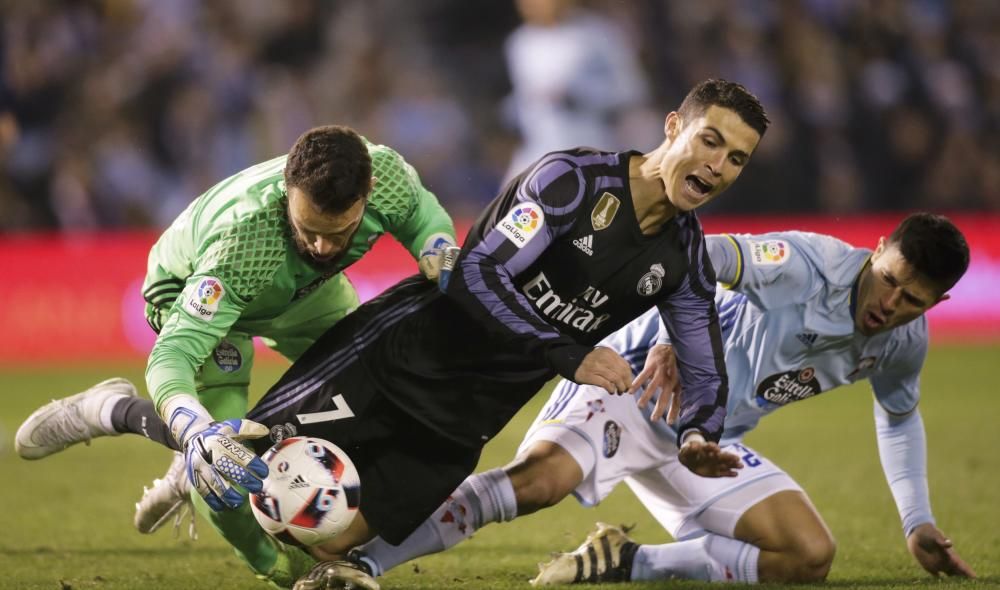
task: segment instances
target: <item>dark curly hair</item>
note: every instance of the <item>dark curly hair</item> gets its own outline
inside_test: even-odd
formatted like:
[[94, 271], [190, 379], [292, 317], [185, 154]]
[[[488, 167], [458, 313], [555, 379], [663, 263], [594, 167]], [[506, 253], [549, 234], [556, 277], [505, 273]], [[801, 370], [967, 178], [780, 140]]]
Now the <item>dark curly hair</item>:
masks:
[[888, 244], [897, 246], [904, 259], [910, 264], [917, 273], [933, 282], [940, 294], [944, 294], [954, 286], [967, 270], [970, 258], [969, 247], [963, 234], [949, 219], [943, 216], [919, 211], [906, 217], [892, 233], [888, 239]]
[[762, 138], [770, 122], [758, 98], [751, 93], [741, 84], [719, 79], [708, 79], [698, 84], [688, 93], [678, 110], [684, 121], [689, 121], [703, 114], [709, 107], [714, 105], [731, 110], [738, 114], [743, 121], [757, 132]]
[[287, 188], [295, 187], [303, 191], [320, 210], [327, 213], [341, 213], [349, 209], [359, 199], [367, 196], [371, 188], [372, 164], [370, 155], [363, 139], [352, 129], [344, 126], [330, 125], [310, 129], [298, 138], [288, 155], [284, 173]]

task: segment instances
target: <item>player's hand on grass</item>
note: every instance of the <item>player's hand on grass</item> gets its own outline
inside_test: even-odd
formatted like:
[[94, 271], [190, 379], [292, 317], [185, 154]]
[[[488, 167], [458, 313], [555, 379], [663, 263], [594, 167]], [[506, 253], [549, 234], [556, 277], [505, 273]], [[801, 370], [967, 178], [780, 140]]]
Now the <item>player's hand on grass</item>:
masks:
[[913, 530], [907, 538], [907, 545], [909, 550], [914, 557], [926, 571], [935, 576], [942, 574], [974, 578], [976, 574], [958, 555], [953, 547], [953, 543], [934, 524], [926, 523], [920, 525]]
[[679, 451], [679, 460], [692, 472], [703, 477], [736, 477], [737, 469], [741, 469], [743, 465], [738, 455], [723, 451], [716, 443], [706, 441], [699, 435], [693, 435], [686, 438]]
[[598, 346], [585, 356], [583, 361], [577, 369], [574, 375], [574, 381], [578, 383], [598, 386], [613, 394], [618, 395], [627, 392], [633, 379], [631, 368], [627, 361], [616, 352], [609, 348]]
[[656, 402], [651, 417], [653, 421], [659, 420], [666, 412], [668, 424], [673, 424], [676, 420], [680, 410], [680, 387], [675, 354], [673, 347], [667, 344], [657, 344], [649, 350], [643, 370], [634, 380], [627, 393], [633, 394], [641, 388], [645, 388], [638, 401], [639, 408], [645, 408], [649, 401], [656, 395]]

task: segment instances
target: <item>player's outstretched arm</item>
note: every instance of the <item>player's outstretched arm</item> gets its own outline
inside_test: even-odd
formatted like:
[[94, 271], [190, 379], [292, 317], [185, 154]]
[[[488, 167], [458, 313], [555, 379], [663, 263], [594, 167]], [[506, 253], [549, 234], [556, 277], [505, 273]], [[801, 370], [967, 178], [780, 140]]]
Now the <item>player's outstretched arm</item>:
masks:
[[876, 398], [874, 407], [877, 440], [884, 471], [902, 520], [908, 549], [920, 565], [931, 574], [937, 576], [943, 573], [952, 576], [975, 577], [974, 572], [955, 552], [951, 541], [936, 527], [931, 510], [927, 480], [926, 439], [920, 410], [915, 408], [907, 415], [889, 415]]
[[935, 576], [942, 574], [950, 576], [957, 576], [975, 578], [976, 574], [969, 565], [962, 560], [954, 549], [952, 541], [948, 538], [934, 525], [930, 523], [925, 523], [916, 527], [907, 538], [907, 546], [910, 552], [925, 570]]
[[586, 355], [574, 374], [574, 383], [598, 386], [615, 395], [622, 394], [629, 390], [633, 377], [630, 365], [616, 351], [599, 345]]

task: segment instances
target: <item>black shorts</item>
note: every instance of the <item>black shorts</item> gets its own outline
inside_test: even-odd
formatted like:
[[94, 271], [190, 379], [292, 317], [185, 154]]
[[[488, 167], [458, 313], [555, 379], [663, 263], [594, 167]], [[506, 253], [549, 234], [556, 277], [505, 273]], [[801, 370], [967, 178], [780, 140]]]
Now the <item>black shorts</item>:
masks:
[[360, 509], [369, 525], [390, 543], [399, 544], [442, 503], [476, 467], [482, 447], [552, 375], [533, 361], [528, 363], [486, 344], [472, 345], [468, 322], [451, 322], [453, 310], [432, 285], [406, 281], [382, 297], [357, 309], [325, 333], [286, 373], [246, 416], [271, 428], [271, 436], [254, 442], [255, 451], [262, 454], [271, 444], [289, 436], [311, 436], [325, 439], [342, 448], [357, 466], [361, 479]]
[[[361, 481], [360, 510], [371, 527], [390, 543], [399, 544], [443, 502], [474, 469], [479, 459], [480, 449], [459, 445], [435, 432], [413, 418], [384, 397], [364, 386], [365, 378], [356, 362], [352, 368], [342, 372], [322, 387], [323, 399], [331, 400], [338, 395], [337, 403], [327, 407], [334, 409], [308, 408], [309, 403], [298, 404], [267, 418], [255, 418], [253, 411], [248, 415], [271, 428], [270, 437], [254, 441], [254, 451], [261, 455], [275, 442], [290, 436], [311, 436], [328, 440], [344, 450], [358, 469]], [[301, 423], [299, 418], [314, 409], [343, 412], [347, 407], [354, 416], [327, 421]], [[318, 399], [310, 396], [308, 402]]]

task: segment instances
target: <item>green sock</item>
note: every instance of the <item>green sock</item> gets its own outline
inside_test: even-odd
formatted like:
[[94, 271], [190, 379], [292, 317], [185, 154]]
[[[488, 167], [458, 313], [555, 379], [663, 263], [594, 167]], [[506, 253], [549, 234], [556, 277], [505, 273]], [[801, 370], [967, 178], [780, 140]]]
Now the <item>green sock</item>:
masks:
[[275, 586], [283, 588], [291, 587], [297, 579], [309, 571], [317, 561], [310, 555], [298, 548], [281, 543], [268, 535], [258, 524], [249, 507], [249, 500], [238, 509], [219, 512], [212, 510], [196, 492], [192, 491], [192, 499], [196, 509], [234, 549], [235, 554], [251, 568], [258, 578], [269, 581]]
[[285, 589], [292, 587], [297, 580], [310, 571], [317, 562], [314, 558], [299, 548], [283, 544], [275, 540], [274, 542], [278, 548], [277, 558], [270, 572], [266, 574], [258, 574], [256, 578], [269, 582], [272, 587]]

